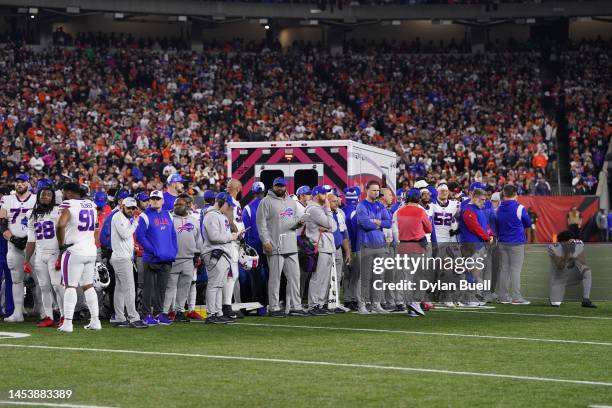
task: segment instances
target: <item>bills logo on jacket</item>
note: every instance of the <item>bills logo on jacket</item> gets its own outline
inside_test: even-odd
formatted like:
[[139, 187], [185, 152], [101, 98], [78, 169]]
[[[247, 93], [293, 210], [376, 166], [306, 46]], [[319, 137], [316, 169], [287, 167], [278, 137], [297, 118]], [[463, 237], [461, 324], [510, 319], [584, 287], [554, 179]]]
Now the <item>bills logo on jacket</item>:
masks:
[[286, 208], [285, 210], [279, 213], [279, 216], [282, 218], [289, 218], [293, 217], [294, 213], [294, 212], [292, 208]]
[[177, 231], [179, 234], [183, 232], [190, 232], [194, 230], [195, 226], [191, 223], [187, 223], [177, 227]]

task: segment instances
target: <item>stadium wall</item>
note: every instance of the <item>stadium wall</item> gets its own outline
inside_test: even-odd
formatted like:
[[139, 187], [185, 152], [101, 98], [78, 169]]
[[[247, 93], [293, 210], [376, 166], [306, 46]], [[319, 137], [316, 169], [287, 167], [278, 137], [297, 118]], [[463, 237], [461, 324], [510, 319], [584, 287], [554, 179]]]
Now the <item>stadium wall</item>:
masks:
[[74, 36], [80, 32], [126, 33], [138, 38], [143, 37], [163, 37], [180, 36], [181, 32], [181, 25], [175, 22], [164, 21], [150, 22], [140, 22], [132, 20], [126, 21], [121, 21], [95, 16], [87, 16], [74, 19], [69, 22], [54, 23], [52, 28], [54, 32], [59, 26], [63, 27], [64, 31]]
[[462, 42], [465, 37], [465, 27], [458, 24], [440, 25], [432, 24], [431, 20], [417, 20], [413, 21], [405, 21], [399, 26], [382, 26], [379, 24], [364, 26], [360, 26], [348, 31], [346, 35], [346, 39], [353, 39], [358, 40], [365, 39], [378, 41], [387, 40], [405, 41], [409, 42], [417, 38], [424, 42], [432, 41], [436, 43], [440, 41], [448, 43], [453, 39], [457, 42]]
[[608, 40], [612, 38], [612, 23], [600, 21], [576, 21], [570, 23], [569, 30], [569, 38], [573, 41], [579, 41], [583, 39], [595, 39], [600, 35], [604, 40]]

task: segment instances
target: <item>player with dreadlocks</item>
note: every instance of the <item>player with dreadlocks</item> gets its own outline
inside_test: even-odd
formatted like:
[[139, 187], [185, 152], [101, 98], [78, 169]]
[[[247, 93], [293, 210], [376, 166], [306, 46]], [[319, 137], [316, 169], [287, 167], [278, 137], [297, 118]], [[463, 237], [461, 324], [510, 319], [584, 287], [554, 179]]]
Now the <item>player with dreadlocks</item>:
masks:
[[37, 193], [35, 205], [28, 215], [28, 239], [25, 252], [25, 258], [24, 271], [30, 274], [32, 270], [31, 259], [34, 253], [34, 270], [41, 290], [43, 309], [45, 315], [37, 325], [39, 327], [53, 327], [55, 324], [53, 320], [53, 302], [55, 294], [55, 301], [63, 315], [63, 307], [64, 289], [61, 283], [61, 276], [59, 260], [60, 251], [56, 237], [56, 227], [60, 214], [59, 208], [56, 204], [55, 192], [50, 186], [46, 185], [40, 187]]

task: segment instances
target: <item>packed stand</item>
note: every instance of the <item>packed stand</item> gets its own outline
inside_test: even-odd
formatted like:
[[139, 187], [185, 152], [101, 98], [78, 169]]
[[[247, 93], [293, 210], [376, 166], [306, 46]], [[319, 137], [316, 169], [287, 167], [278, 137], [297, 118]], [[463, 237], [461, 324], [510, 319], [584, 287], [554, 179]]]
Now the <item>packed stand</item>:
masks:
[[612, 42], [599, 40], [592, 42], [584, 42], [578, 46], [572, 47], [561, 55], [561, 62], [563, 70], [562, 86], [565, 93], [565, 100], [570, 152], [570, 169], [574, 194], [595, 194], [597, 188], [599, 173], [605, 161], [610, 137], [612, 133], [612, 114], [610, 110], [610, 99], [612, 95], [612, 63], [610, 59], [612, 48]]

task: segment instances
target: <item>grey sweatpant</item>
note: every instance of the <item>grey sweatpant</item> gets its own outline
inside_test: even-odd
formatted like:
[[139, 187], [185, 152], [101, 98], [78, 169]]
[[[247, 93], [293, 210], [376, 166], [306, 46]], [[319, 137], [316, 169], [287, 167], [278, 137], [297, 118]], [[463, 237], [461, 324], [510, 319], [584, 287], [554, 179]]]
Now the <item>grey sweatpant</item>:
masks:
[[[392, 306], [398, 305], [402, 305], [404, 301], [403, 296], [400, 296], [398, 290], [391, 290], [387, 288], [384, 292], [384, 302]], [[386, 269], [384, 275], [384, 283], [398, 283], [401, 279], [399, 278], [400, 274], [395, 268], [390, 269]], [[389, 249], [388, 257], [395, 258], [397, 252], [395, 247], [390, 246]]]
[[343, 298], [344, 302], [350, 302], [357, 301], [357, 297], [360, 290], [359, 260], [357, 251], [351, 254], [351, 265], [349, 266], [343, 264], [343, 275], [342, 282], [343, 294]]
[[164, 299], [163, 312], [167, 314], [172, 306], [173, 301], [176, 296], [176, 312], [184, 312], [185, 308], [184, 307], [188, 297], [193, 276], [194, 265], [192, 257], [187, 259], [179, 259], [173, 263], [169, 274]]
[[550, 286], [550, 292], [549, 296], [551, 302], [563, 302], [565, 291], [567, 286], [582, 283], [583, 295], [583, 299], [590, 299], [590, 294], [592, 283], [592, 278], [591, 269], [587, 266], [582, 264], [577, 260], [571, 268], [558, 269], [556, 266], [551, 263]]
[[333, 262], [335, 254], [333, 253], [327, 253], [319, 252], [318, 255], [316, 270], [312, 275], [310, 280], [308, 298], [310, 308], [317, 306], [322, 307], [328, 303], [328, 293]]
[[230, 258], [226, 255], [222, 256], [218, 259], [213, 259], [210, 252], [203, 256], [208, 276], [208, 281], [206, 291], [206, 302], [207, 316], [211, 317], [218, 314], [222, 314], [222, 290], [231, 268], [230, 263]]
[[268, 255], [269, 276], [268, 285], [269, 311], [275, 311], [280, 310], [279, 299], [281, 273], [284, 273], [287, 280], [286, 297], [286, 311], [293, 310], [302, 310], [300, 294], [300, 273], [298, 257], [297, 253], [280, 255], [278, 254]]
[[125, 321], [125, 313], [127, 309], [127, 319], [131, 322], [140, 320], [140, 316], [136, 310], [135, 301], [135, 286], [133, 270], [133, 263], [131, 258], [121, 258], [111, 257], [110, 262], [115, 272], [115, 278], [114, 305], [115, 321], [120, 322]]
[[520, 276], [524, 259], [524, 245], [518, 245], [500, 244], [499, 249], [501, 258], [500, 263], [500, 272], [498, 282], [497, 294], [501, 300], [507, 300], [509, 295], [511, 300], [517, 300], [522, 298], [520, 287]]
[[358, 302], [362, 303], [366, 303], [370, 302], [374, 303], [378, 303], [382, 300], [383, 290], [375, 290], [373, 287], [373, 281], [379, 278], [374, 276], [373, 271], [373, 267], [374, 259], [380, 257], [386, 257], [388, 252], [386, 248], [371, 248], [363, 247], [359, 253], [360, 275], [361, 290], [358, 297]]

